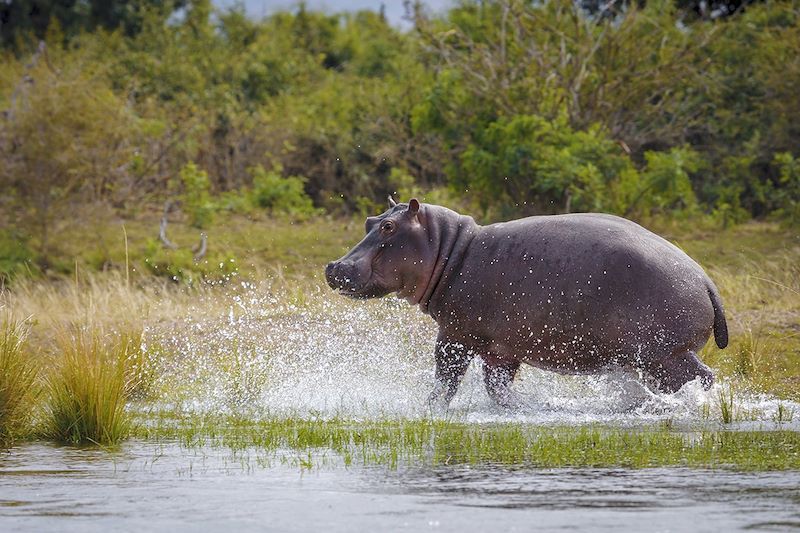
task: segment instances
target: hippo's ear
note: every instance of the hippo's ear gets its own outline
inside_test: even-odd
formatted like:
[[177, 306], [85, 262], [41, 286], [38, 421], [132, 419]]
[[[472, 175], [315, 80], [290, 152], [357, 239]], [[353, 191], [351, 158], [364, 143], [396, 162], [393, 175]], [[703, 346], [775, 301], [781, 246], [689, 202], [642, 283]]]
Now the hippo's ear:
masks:
[[408, 207], [408, 211], [409, 215], [414, 216], [417, 214], [420, 208], [420, 204], [418, 200], [416, 198], [412, 198], [409, 202]]
[[396, 206], [397, 204], [397, 202], [393, 199], [391, 195], [389, 195], [388, 198], [389, 207], [392, 208]]

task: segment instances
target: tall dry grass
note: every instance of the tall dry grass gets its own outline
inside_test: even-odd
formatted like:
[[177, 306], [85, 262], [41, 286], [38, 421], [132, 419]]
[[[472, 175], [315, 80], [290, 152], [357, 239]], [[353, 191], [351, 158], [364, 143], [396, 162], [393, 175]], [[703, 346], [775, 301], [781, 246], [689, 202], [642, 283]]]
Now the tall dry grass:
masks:
[[7, 442], [26, 432], [37, 395], [36, 383], [38, 368], [27, 347], [28, 327], [23, 323], [8, 319], [0, 325], [0, 444]]
[[58, 329], [74, 324], [92, 324], [100, 326], [105, 330], [128, 329], [132, 325], [138, 325], [147, 320], [167, 320], [195, 300], [198, 289], [179, 288], [159, 278], [145, 279], [136, 284], [129, 283], [124, 276], [117, 273], [84, 274], [77, 279], [46, 281], [27, 279], [17, 279], [11, 289], [0, 292], [0, 308], [5, 308], [16, 316], [32, 317], [36, 326], [32, 332], [32, 342], [52, 345]]
[[29, 342], [34, 346], [41, 346], [45, 353], [55, 344], [56, 331], [72, 325], [99, 327], [102, 331], [124, 333], [150, 328], [168, 329], [180, 319], [192, 317], [205, 321], [226, 320], [230, 312], [231, 298], [220, 296], [254, 292], [273, 296], [275, 301], [303, 306], [312, 303], [313, 295], [320, 291], [318, 281], [286, 277], [279, 268], [263, 273], [263, 277], [244, 285], [240, 282], [226, 285], [200, 283], [190, 287], [178, 285], [159, 278], [144, 278], [130, 284], [121, 273], [86, 273], [79, 280], [69, 279], [50, 281], [23, 279], [17, 280], [11, 290], [0, 291], [0, 310], [7, 309], [13, 316], [32, 317], [33, 326]]
[[794, 248], [775, 255], [739, 262], [736, 266], [721, 264], [709, 269], [709, 273], [719, 288], [723, 298], [730, 335], [730, 346], [720, 352], [710, 341], [703, 352], [704, 360], [724, 373], [742, 380], [757, 388], [800, 401], [800, 299], [800, 250]]
[[42, 395], [39, 403], [41, 415], [36, 421], [35, 428], [28, 422], [28, 431], [62, 442], [112, 444], [120, 441], [130, 431], [130, 417], [126, 410], [128, 401], [147, 397], [156, 372], [152, 359], [143, 349], [144, 322], [169, 321], [173, 314], [186, 308], [196, 297], [188, 291], [182, 291], [156, 278], [133, 286], [125, 276], [113, 274], [85, 275], [75, 279], [44, 282], [21, 279], [11, 289], [0, 293], [0, 308], [10, 315], [31, 317], [32, 328], [28, 341], [38, 354], [38, 365], [48, 367], [41, 375]]
[[135, 337], [125, 336], [105, 335], [97, 328], [76, 327], [58, 331], [56, 338], [58, 356], [53, 369], [44, 379], [45, 400], [41, 431], [43, 436], [61, 442], [74, 444], [93, 443], [106, 445], [118, 443], [128, 435], [131, 429], [131, 416], [126, 410], [126, 404], [136, 385], [129, 370], [129, 356], [136, 351]]

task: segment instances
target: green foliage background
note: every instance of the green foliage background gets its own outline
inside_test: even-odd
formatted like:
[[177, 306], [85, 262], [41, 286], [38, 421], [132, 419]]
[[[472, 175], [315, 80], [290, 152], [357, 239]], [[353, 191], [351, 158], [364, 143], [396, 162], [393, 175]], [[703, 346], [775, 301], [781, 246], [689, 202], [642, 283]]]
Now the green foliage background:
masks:
[[[102, 205], [124, 217], [141, 208], [178, 200], [193, 227], [212, 228], [217, 212], [264, 213], [301, 220], [324, 213], [342, 215], [379, 211], [387, 194], [414, 195], [466, 209], [483, 220], [572, 211], [605, 211], [639, 219], [661, 214], [685, 217], [705, 216], [724, 227], [758, 216], [800, 225], [800, 9], [794, 1], [753, 3], [722, 19], [696, 16], [667, 1], [627, 4], [602, 17], [565, 0], [543, 2], [463, 0], [438, 18], [415, 9], [412, 29], [400, 31], [373, 11], [330, 15], [298, 7], [254, 22], [237, 9], [215, 11], [207, 0], [181, 2], [94, 2], [51, 9], [49, 21], [24, 17], [29, 2], [9, 2], [12, 24], [2, 25], [0, 84], [0, 263], [7, 272], [52, 268], [58, 252], [58, 231], [81, 205]], [[26, 265], [12, 259], [24, 254]]]

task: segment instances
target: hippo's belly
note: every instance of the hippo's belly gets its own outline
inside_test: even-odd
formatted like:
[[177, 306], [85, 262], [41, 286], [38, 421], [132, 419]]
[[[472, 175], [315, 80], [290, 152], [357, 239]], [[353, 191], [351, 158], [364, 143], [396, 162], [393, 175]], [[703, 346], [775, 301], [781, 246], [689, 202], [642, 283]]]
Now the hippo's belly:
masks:
[[620, 343], [612, 342], [598, 338], [593, 331], [581, 334], [574, 330], [566, 331], [555, 325], [537, 335], [520, 336], [516, 335], [506, 335], [498, 331], [490, 342], [486, 352], [501, 360], [512, 360], [524, 362], [538, 368], [566, 374], [575, 374], [594, 373], [615, 366], [629, 364], [630, 356]]
[[[518, 294], [503, 294], [498, 298], [486, 298], [482, 307], [490, 318], [484, 327], [482, 319], [474, 331], [489, 342], [491, 352], [495, 352], [504, 359], [515, 359], [543, 369], [567, 373], [592, 373], [614, 366], [638, 365], [648, 354], [683, 345], [695, 345], [709, 337], [714, 313], [703, 290], [689, 291], [678, 288], [671, 301], [655, 297], [645, 291], [641, 299], [626, 288], [613, 291], [610, 286], [606, 298], [592, 297], [588, 291], [570, 292], [566, 289], [555, 299], [548, 290], [543, 294], [535, 293], [517, 299]], [[513, 310], [526, 308], [526, 312], [518, 313]]]

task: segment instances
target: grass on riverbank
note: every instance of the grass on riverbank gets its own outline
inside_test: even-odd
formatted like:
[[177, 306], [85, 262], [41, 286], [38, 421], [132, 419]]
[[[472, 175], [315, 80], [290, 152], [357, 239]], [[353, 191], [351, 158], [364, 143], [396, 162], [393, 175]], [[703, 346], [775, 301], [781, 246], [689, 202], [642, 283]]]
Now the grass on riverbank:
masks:
[[136, 436], [150, 440], [175, 440], [185, 448], [220, 447], [229, 449], [234, 453], [254, 452], [263, 462], [293, 461], [304, 467], [319, 466], [329, 460], [334, 464], [386, 465], [391, 468], [413, 465], [474, 464], [495, 463], [549, 468], [566, 467], [623, 467], [642, 468], [676, 466], [702, 468], [729, 468], [739, 470], [779, 470], [800, 468], [800, 433], [793, 431], [728, 431], [708, 429], [694, 432], [678, 432], [663, 426], [649, 426], [635, 429], [592, 426], [546, 426], [514, 423], [478, 424], [439, 420], [369, 420], [280, 418], [261, 420], [250, 420], [229, 416], [193, 415], [175, 418], [168, 414], [152, 415], [140, 425]]
[[128, 365], [137, 362], [137, 351], [136, 338], [126, 336], [111, 338], [104, 336], [96, 329], [73, 328], [59, 333], [57, 339], [59, 357], [54, 368], [45, 378], [46, 397], [41, 430], [42, 436], [60, 442], [74, 444], [92, 443], [106, 445], [120, 443], [131, 431], [131, 413], [125, 409], [135, 385]]
[[[201, 260], [193, 260], [194, 249], [200, 241], [201, 230], [191, 226], [185, 215], [173, 214], [166, 230], [167, 237], [178, 249], [167, 249], [159, 240], [159, 225], [162, 213], [158, 210], [144, 208], [124, 220], [107, 210], [83, 208], [74, 218], [82, 222], [66, 221], [58, 230], [47, 259], [49, 270], [44, 274], [36, 263], [42, 261], [40, 254], [32, 249], [28, 250], [33, 260], [13, 269], [17, 274], [7, 285], [16, 286], [17, 280], [29, 277], [41, 280], [62, 277], [84, 279], [85, 275], [100, 272], [115, 272], [134, 283], [147, 282], [154, 277], [182, 285], [196, 285], [203, 281], [225, 282], [233, 278], [258, 279], [277, 276], [306, 279], [321, 274], [321, 266], [341, 255], [363, 235], [363, 221], [320, 217], [305, 221], [268, 217], [254, 213], [249, 216], [221, 212], [211, 227], [202, 230], [207, 236], [207, 252]], [[0, 248], [0, 258], [6, 251], [12, 258], [21, 254]]]
[[28, 350], [27, 342], [28, 328], [24, 323], [8, 320], [0, 323], [0, 444], [26, 433], [30, 426], [31, 413], [37, 397], [36, 383], [39, 369]]

